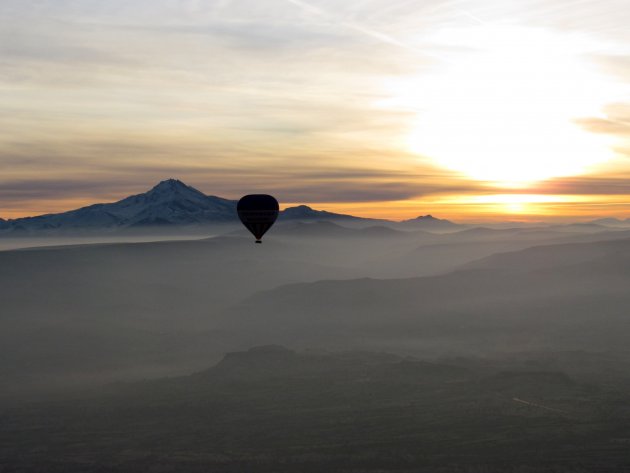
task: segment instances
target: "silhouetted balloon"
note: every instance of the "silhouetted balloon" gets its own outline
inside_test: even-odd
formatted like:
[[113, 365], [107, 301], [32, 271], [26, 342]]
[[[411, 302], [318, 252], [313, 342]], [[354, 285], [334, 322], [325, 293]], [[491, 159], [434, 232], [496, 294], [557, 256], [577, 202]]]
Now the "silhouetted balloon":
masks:
[[245, 226], [256, 238], [256, 243], [261, 243], [261, 238], [269, 229], [273, 224], [277, 218], [279, 210], [279, 205], [276, 199], [270, 195], [262, 194], [253, 194], [242, 197], [237, 204], [237, 209], [238, 215], [241, 221]]

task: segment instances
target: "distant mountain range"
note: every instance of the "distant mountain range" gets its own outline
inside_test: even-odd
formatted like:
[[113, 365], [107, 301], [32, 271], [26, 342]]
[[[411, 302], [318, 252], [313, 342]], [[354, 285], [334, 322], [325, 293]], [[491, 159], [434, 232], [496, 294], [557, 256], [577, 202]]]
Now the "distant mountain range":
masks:
[[599, 225], [610, 226], [625, 226], [623, 227], [630, 225], [630, 218], [623, 220], [624, 219], [610, 218], [604, 218], [600, 219], [594, 220], [588, 223]]
[[[324, 338], [330, 344], [334, 334], [336, 343], [348, 345], [350, 339], [373, 340], [384, 334], [415, 334], [420, 342], [452, 353], [458, 350], [485, 350], [489, 339], [512, 350], [620, 350], [626, 346], [630, 330], [626, 308], [630, 302], [629, 284], [630, 238], [617, 240], [537, 246], [513, 252], [497, 253], [444, 274], [404, 279], [378, 279], [332, 280], [288, 285], [256, 294], [227, 312], [223, 328], [248, 330], [266, 343], [315, 345]], [[325, 310], [309, 301], [325, 301]]]
[[418, 229], [440, 231], [450, 231], [462, 229], [462, 225], [454, 223], [448, 220], [435, 218], [431, 215], [427, 215], [423, 216], [420, 216], [416, 218], [403, 221], [398, 224], [403, 227], [410, 229]]
[[[6, 220], [0, 217], [0, 235], [13, 237], [26, 236], [73, 234], [115, 233], [120, 231], [145, 232], [156, 228], [188, 231], [193, 229], [215, 224], [238, 223], [236, 208], [237, 201], [206, 194], [176, 179], [168, 179], [159, 183], [147, 192], [130, 196], [114, 203], [100, 203], [61, 213]], [[279, 221], [332, 221], [360, 227], [375, 225], [385, 226], [399, 230], [416, 231], [420, 230], [435, 233], [449, 233], [472, 228], [471, 225], [460, 224], [426, 215], [398, 222], [382, 219], [372, 219], [314, 209], [305, 204], [287, 208], [280, 212]], [[560, 225], [538, 224], [545, 228], [554, 228], [560, 231], [599, 232], [614, 228], [630, 228], [630, 219], [602, 218], [588, 222]], [[508, 228], [522, 227], [518, 222]]]
[[304, 205], [300, 205], [295, 207], [290, 207], [280, 212], [279, 220], [310, 220], [314, 219], [319, 220], [351, 220], [362, 221], [360, 220], [368, 221], [373, 220], [344, 214], [339, 214], [326, 211], [315, 210], [308, 206]]
[[[100, 203], [67, 212], [7, 220], [0, 219], [0, 235], [9, 236], [68, 233], [95, 232], [99, 231], [114, 232], [120, 230], [139, 230], [157, 227], [187, 227], [221, 223], [238, 223], [236, 208], [237, 201], [208, 195], [176, 179], [169, 179], [159, 183], [147, 192], [130, 196], [115, 203]], [[282, 210], [278, 219], [286, 221], [339, 221], [375, 223], [388, 221], [369, 219], [348, 215], [313, 209], [305, 205], [300, 205]], [[399, 223], [405, 227], [440, 231], [454, 229], [459, 226], [446, 220], [440, 220], [429, 215]]]

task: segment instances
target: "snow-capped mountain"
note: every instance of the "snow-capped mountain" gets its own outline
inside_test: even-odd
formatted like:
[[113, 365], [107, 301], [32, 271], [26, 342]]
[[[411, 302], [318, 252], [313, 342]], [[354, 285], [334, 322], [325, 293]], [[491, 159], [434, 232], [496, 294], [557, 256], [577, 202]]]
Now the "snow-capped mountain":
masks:
[[[236, 207], [237, 201], [206, 195], [198, 190], [175, 179], [169, 179], [161, 182], [145, 193], [130, 196], [117, 202], [96, 204], [67, 212], [15, 219], [6, 221], [0, 220], [0, 235], [15, 235], [48, 234], [105, 231], [109, 232], [124, 229], [140, 229], [144, 227], [173, 227], [238, 222]], [[280, 219], [302, 221], [351, 219], [357, 221], [364, 220], [358, 217], [316, 210], [304, 205], [285, 209], [280, 214]]]
[[236, 221], [236, 201], [206, 195], [176, 179], [169, 179], [159, 183], [148, 192], [128, 197], [115, 203], [97, 204], [62, 213], [23, 218], [8, 221], [4, 232], [21, 233], [108, 229], [132, 228], [152, 225], [156, 226], [185, 225]]

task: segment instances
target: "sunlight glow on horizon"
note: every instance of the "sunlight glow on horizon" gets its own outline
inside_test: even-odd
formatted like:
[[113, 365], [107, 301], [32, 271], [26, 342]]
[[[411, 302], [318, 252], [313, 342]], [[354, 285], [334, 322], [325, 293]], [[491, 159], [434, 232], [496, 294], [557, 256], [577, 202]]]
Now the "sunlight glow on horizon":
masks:
[[473, 179], [488, 182], [502, 188], [526, 188], [536, 182], [550, 178], [581, 174], [614, 157], [612, 138], [584, 130], [575, 122], [583, 117], [602, 117], [602, 108], [622, 94], [621, 87], [589, 67], [582, 56], [602, 47], [585, 36], [563, 35], [540, 29], [506, 26], [479, 25], [472, 28], [443, 30], [436, 34], [436, 41], [450, 47], [463, 49], [452, 54], [461, 58], [456, 62], [445, 64], [436, 71], [406, 81], [396, 101], [417, 110], [417, 118], [409, 137], [409, 147], [415, 152], [429, 157], [441, 166], [464, 173]]
[[[464, 223], [477, 223], [503, 221], [507, 220], [526, 222], [538, 222], [555, 220], [574, 221], [591, 221], [595, 210], [597, 217], [623, 217], [618, 210], [630, 206], [630, 195], [622, 195], [611, 198], [607, 196], [589, 195], [573, 195], [509, 194], [485, 194], [483, 195], [451, 195], [437, 196], [421, 200], [409, 200], [393, 202], [351, 203], [325, 203], [311, 202], [306, 204], [316, 209], [348, 214], [369, 218], [395, 220], [400, 221], [430, 214], [437, 218], [446, 219]], [[281, 203], [281, 209], [297, 205], [301, 203]]]
[[505, 219], [630, 217], [630, 34], [627, 5], [621, 0], [547, 3], [540, 0], [467, 0], [463, 3], [446, 0], [371, 0], [367, 2], [337, 2], [333, 0], [223, 1], [190, 2], [109, 0], [106, 5], [95, 2], [4, 0], [0, 4], [0, 96], [0, 218], [7, 219], [67, 211], [95, 203], [111, 202], [146, 191], [163, 179], [177, 178], [205, 193], [231, 199], [253, 192], [273, 193], [282, 202], [308, 205], [321, 210], [400, 220], [428, 214], [460, 221]]

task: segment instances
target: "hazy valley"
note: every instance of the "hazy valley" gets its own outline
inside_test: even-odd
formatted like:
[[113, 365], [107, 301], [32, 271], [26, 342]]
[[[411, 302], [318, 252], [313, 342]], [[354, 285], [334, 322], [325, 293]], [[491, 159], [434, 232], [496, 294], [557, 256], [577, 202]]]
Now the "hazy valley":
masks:
[[[127, 228], [78, 228], [37, 229], [20, 238], [10, 231], [2, 237], [10, 249], [0, 252], [0, 419], [0, 471], [209, 471], [357, 471], [529, 472], [622, 471], [629, 466], [627, 390], [630, 385], [630, 318], [630, 229], [622, 222], [557, 225], [461, 225], [428, 217], [408, 222], [370, 221], [298, 208], [296, 215], [282, 218], [259, 245], [233, 222], [152, 225], [135, 234]], [[178, 185], [141, 212], [184, 210], [190, 202]]]

